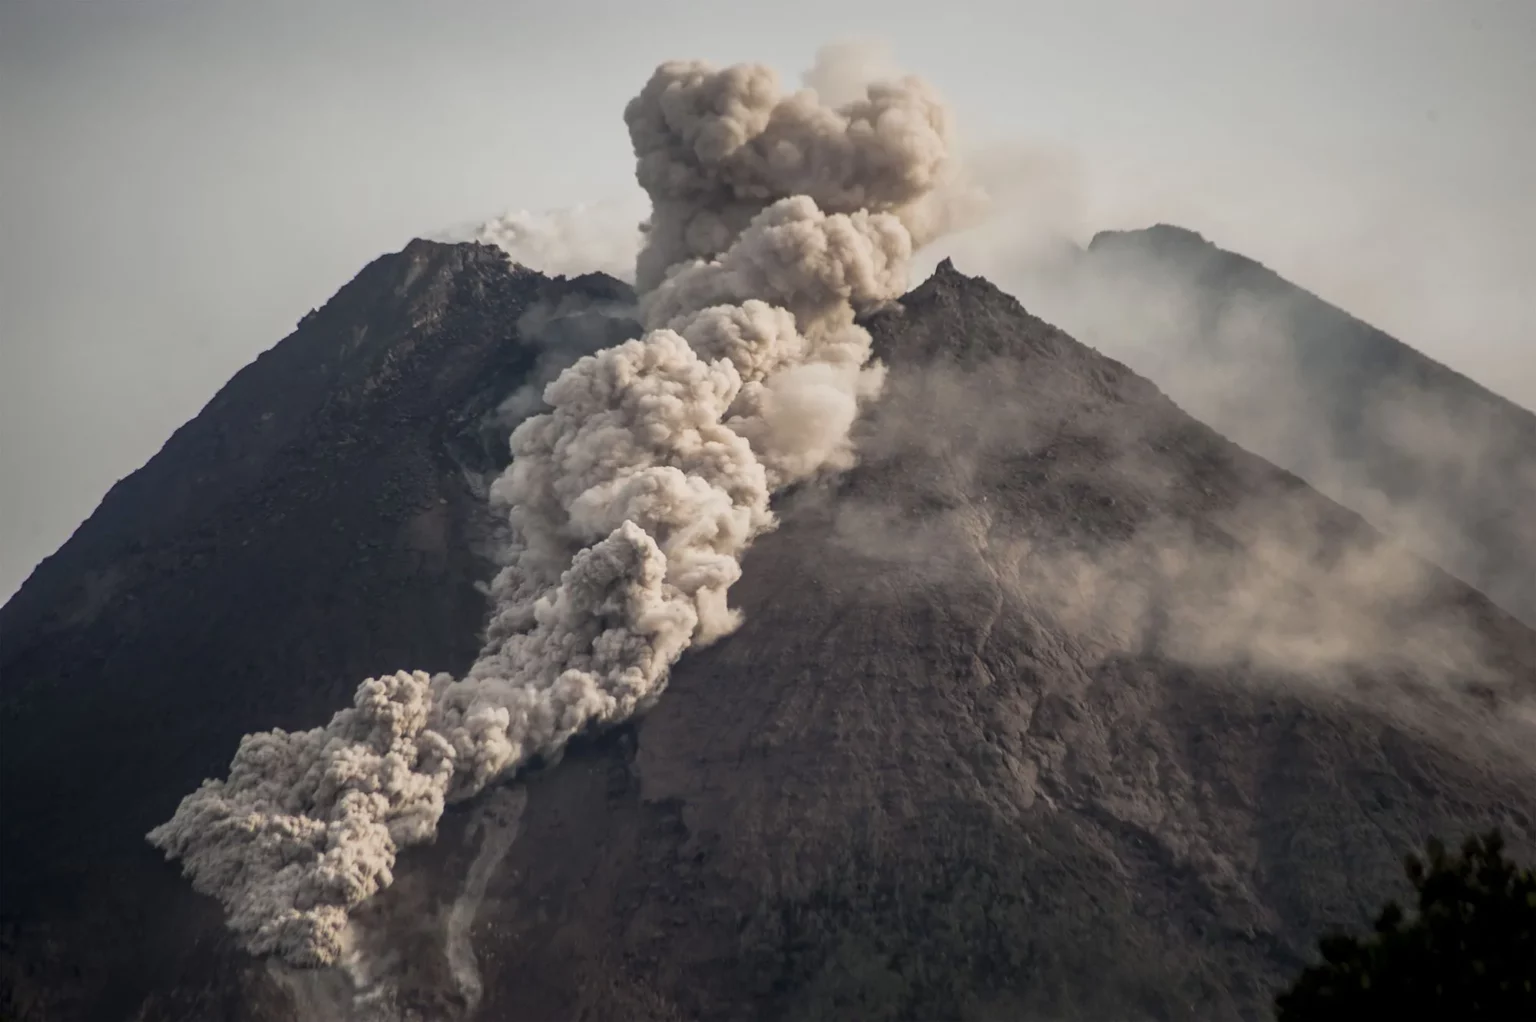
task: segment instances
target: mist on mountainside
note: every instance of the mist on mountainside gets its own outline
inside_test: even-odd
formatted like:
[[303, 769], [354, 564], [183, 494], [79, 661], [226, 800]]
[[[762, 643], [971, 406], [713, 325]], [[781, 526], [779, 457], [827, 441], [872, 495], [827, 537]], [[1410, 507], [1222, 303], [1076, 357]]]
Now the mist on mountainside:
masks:
[[[966, 148], [961, 166], [973, 192], [957, 218], [961, 230], [918, 256], [913, 265], [923, 273], [945, 254], [1021, 296], [1029, 308], [1154, 380], [1186, 409], [1250, 449], [1289, 469], [1445, 569], [1482, 589], [1529, 624], [1536, 620], [1536, 528], [1526, 510], [1536, 499], [1536, 417], [1496, 392], [1506, 383], [1523, 395], [1521, 378], [1497, 375], [1492, 392], [1244, 257], [1223, 250], [1193, 232], [1169, 225], [1094, 235], [1096, 216], [1143, 228], [1159, 207], [1150, 197], [1096, 195], [1095, 175], [1067, 150], [1020, 145]], [[1349, 295], [1364, 286], [1310, 261], [1325, 294]], [[877, 48], [847, 47], [864, 64], [881, 67], [890, 58]], [[1420, 293], [1400, 296], [1401, 318], [1427, 302], [1449, 301]], [[1419, 330], [1454, 323], [1454, 309], [1436, 306]], [[611, 258], [614, 246], [595, 245], [588, 256], [597, 263]], [[1192, 201], [1188, 228], [1204, 220], [1198, 200]], [[1487, 294], [1497, 300], [1500, 279], [1489, 278]], [[1371, 305], [1393, 301], [1376, 287]], [[1466, 322], [1483, 322], [1480, 312], [1467, 309]], [[1494, 339], [1479, 337], [1472, 350], [1484, 350]]]
[[1039, 313], [1154, 380], [1182, 406], [1245, 447], [1295, 472], [1416, 552], [1475, 586], [1530, 625], [1536, 621], [1536, 522], [1527, 511], [1536, 501], [1536, 415], [1295, 286], [1254, 261], [1222, 250], [1193, 232], [1162, 224], [1144, 231], [1101, 233], [1085, 251], [1062, 249], [1020, 278], [1019, 294]]
[[[1088, 544], [995, 535], [988, 541], [988, 576], [1051, 606], [1065, 626], [1123, 653], [1152, 648], [1178, 662], [1209, 667], [1250, 669], [1269, 680], [1357, 702], [1374, 712], [1418, 714], [1416, 726], [1432, 732], [1448, 724], [1438, 704], [1491, 699], [1501, 710], [1455, 740], [1500, 741], [1519, 759], [1532, 759], [1526, 745], [1536, 734], [1536, 691], [1455, 605], [1443, 603], [1448, 573], [1422, 558], [1411, 535], [1358, 528], [1351, 510], [1320, 500], [1310, 487], [1256, 492], [1221, 501], [1198, 480], [1186, 499], [1203, 509], [1198, 522], [1137, 514], [1123, 506], [1185, 484], [1163, 466], [1149, 463], [1135, 443], [1145, 425], [1127, 410], [1085, 408], [1079, 393], [1038, 393], [1015, 361], [999, 356], [976, 365], [936, 363], [920, 377], [905, 376], [859, 429], [859, 449], [864, 459], [900, 464], [919, 453], [941, 458], [943, 474], [913, 481], [931, 500], [924, 514], [840, 495], [830, 513], [838, 536], [863, 556], [941, 580], [956, 570], [944, 552], [996, 525], [994, 509], [956, 501], [961, 493], [1028, 486], [1035, 473], [1046, 472], [1073, 496], [1058, 508], [1062, 516], [1103, 518], [1105, 528]], [[986, 392], [1030, 394], [1029, 402], [976, 402]], [[1040, 420], [1071, 424], [1074, 441], [1040, 430]], [[1046, 465], [1020, 465], [1016, 450], [1042, 448]], [[1062, 466], [1077, 445], [1095, 454], [1086, 465]], [[884, 408], [920, 406], [925, 414], [912, 422]], [[1353, 679], [1362, 671], [1393, 680], [1360, 688]]]

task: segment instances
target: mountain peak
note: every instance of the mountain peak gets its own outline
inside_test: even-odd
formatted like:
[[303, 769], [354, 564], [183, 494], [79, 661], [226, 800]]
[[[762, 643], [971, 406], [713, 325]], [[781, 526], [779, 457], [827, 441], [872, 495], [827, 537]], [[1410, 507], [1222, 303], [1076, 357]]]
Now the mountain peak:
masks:
[[[1529, 689], [1536, 638], [1465, 586], [1406, 557], [1344, 508], [1190, 418], [1145, 380], [1024, 310], [1010, 295], [946, 262], [898, 303], [864, 317], [887, 369], [884, 392], [857, 424], [857, 465], [777, 499], [781, 528], [752, 546], [730, 599], [744, 614], [736, 633], [681, 658], [662, 697], [642, 719], [573, 742], [560, 765], [448, 810], [436, 843], [401, 855], [394, 883], [354, 918], [360, 951], [377, 952], [395, 1003], [432, 1018], [688, 1018], [923, 1017], [1255, 1017], [1322, 928], [1354, 922], [1387, 895], [1398, 857], [1427, 831], [1456, 833], [1529, 804], [1536, 777], [1518, 754], [1505, 708]], [[627, 300], [613, 277], [543, 278], [485, 246], [416, 242], [371, 264], [311, 319], [240, 374], [106, 503], [2, 613], [0, 981], [22, 1017], [275, 1020], [318, 998], [325, 1018], [350, 1012], [352, 983], [343, 973], [290, 974], [238, 951], [212, 910], [143, 839], [202, 778], [221, 775], [241, 734], [312, 727], [346, 704], [357, 680], [404, 667], [461, 673], [478, 653], [498, 535], [485, 484], [507, 458], [503, 401], [541, 378], [530, 310]], [[478, 969], [478, 1008], [463, 996], [464, 969]], [[1517, 819], [1508, 836], [1517, 854], [1532, 840]]]
[[1307, 479], [1389, 532], [1411, 536], [1419, 551], [1488, 594], [1528, 623], [1536, 624], [1536, 528], [1529, 510], [1536, 502], [1536, 415], [1297, 285], [1252, 259], [1219, 247], [1192, 231], [1161, 223], [1141, 231], [1105, 232], [1095, 237], [1086, 260], [1075, 268], [1077, 303], [1063, 312], [1073, 329], [1105, 351], [1122, 352], [1185, 407], [1238, 442]]
[[1126, 242], [1142, 243], [1157, 247], [1178, 246], [1188, 249], [1201, 248], [1215, 248], [1214, 244], [1197, 231], [1168, 223], [1159, 222], [1147, 228], [1128, 230], [1107, 230], [1096, 233], [1089, 243], [1089, 250]]
[[1017, 300], [1004, 292], [984, 277], [968, 275], [957, 269], [952, 259], [947, 257], [940, 261], [930, 275], [899, 300], [901, 306], [937, 300], [950, 302], [968, 300], [986, 303], [1004, 302], [1017, 306]]

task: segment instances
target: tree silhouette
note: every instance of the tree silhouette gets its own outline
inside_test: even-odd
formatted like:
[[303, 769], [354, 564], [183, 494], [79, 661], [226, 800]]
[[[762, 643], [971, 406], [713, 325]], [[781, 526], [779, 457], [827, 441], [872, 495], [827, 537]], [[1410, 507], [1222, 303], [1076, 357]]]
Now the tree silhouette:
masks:
[[1429, 839], [1427, 862], [1409, 854], [1404, 867], [1417, 893], [1417, 913], [1410, 919], [1396, 902], [1388, 902], [1375, 922], [1374, 933], [1363, 938], [1334, 933], [1319, 940], [1322, 963], [1308, 968], [1276, 1000], [1279, 1022], [1322, 1020], [1413, 1019], [1536, 1020], [1536, 870], [1519, 868], [1504, 856], [1502, 836], [1496, 831], [1466, 840], [1459, 855], [1448, 854], [1440, 840]]

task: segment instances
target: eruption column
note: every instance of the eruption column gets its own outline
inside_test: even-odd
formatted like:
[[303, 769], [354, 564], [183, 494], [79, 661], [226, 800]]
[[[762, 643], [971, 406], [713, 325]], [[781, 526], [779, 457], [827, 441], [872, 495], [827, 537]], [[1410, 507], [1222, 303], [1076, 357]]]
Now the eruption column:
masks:
[[855, 314], [903, 293], [912, 249], [941, 228], [949, 130], [944, 108], [918, 79], [870, 85], [862, 98], [832, 109], [808, 90], [784, 95], [770, 69], [678, 62], [662, 65], [625, 111], [641, 184], [654, 205], [636, 271], [646, 335], [580, 359], [545, 389], [549, 412], [527, 419], [511, 434], [512, 462], [491, 493], [513, 536], [491, 588], [492, 613], [482, 654], [463, 679], [404, 672], [362, 682], [352, 705], [319, 729], [251, 734], [241, 741], [227, 779], [206, 781], [149, 840], [182, 863], [196, 888], [221, 900], [246, 948], [312, 967], [337, 961], [350, 910], [389, 883], [399, 848], [431, 840], [446, 803], [471, 797], [537, 756], [555, 755], [576, 732], [622, 722], [656, 701], [682, 652], [730, 633], [739, 620], [726, 601], [748, 544], [775, 524], [769, 501], [774, 488], [852, 463], [849, 433], [860, 403], [878, 393], [882, 374]]

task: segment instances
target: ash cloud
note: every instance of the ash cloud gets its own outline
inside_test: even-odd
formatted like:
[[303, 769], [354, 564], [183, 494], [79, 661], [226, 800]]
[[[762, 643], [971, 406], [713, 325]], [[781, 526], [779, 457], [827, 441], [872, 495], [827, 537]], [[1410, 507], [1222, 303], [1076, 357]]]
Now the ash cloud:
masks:
[[1158, 228], [1183, 244], [1184, 254], [1160, 258], [1134, 244], [1111, 244], [1046, 265], [1022, 277], [1020, 292], [1032, 309], [1158, 383], [1179, 405], [1249, 450], [1295, 472], [1323, 493], [1360, 513], [1373, 524], [1478, 589], [1528, 624], [1536, 624], [1536, 519], [1527, 510], [1536, 503], [1536, 417], [1425, 359], [1416, 363], [1363, 323], [1329, 309], [1305, 291], [1284, 292], [1257, 267], [1213, 281], [1201, 278], [1215, 266], [1219, 254], [1195, 236]]
[[[1531, 390], [1505, 353], [1521, 350], [1513, 283], [1531, 258], [1517, 225], [1495, 229], [1484, 217], [1413, 205], [1387, 182], [1380, 195], [1342, 197], [1323, 186], [1287, 199], [1308, 217], [1274, 220], [1248, 191], [1242, 204], [1183, 185], [1138, 179], [1086, 159], [1065, 146], [992, 144], [965, 155], [966, 170], [991, 200], [984, 222], [967, 221], [927, 258], [951, 257], [966, 272], [979, 272], [1017, 296], [1033, 312], [1154, 381], [1188, 412], [1241, 445], [1295, 473], [1531, 624], [1536, 624], [1536, 490], [1536, 420], [1530, 416]], [[1169, 220], [1190, 227], [1212, 226], [1246, 253], [1285, 265], [1295, 290], [1219, 261], [1246, 263], [1189, 232], [1190, 244], [1170, 244]], [[1429, 361], [1404, 360], [1374, 328], [1323, 304], [1333, 300], [1478, 377], [1490, 391]], [[1298, 234], [1296, 224], [1320, 218], [1335, 224], [1360, 255], [1348, 262]], [[1161, 241], [1088, 242], [1097, 229], [1124, 225], [1163, 234]], [[1348, 233], [1355, 222], [1376, 224], [1365, 238]], [[1415, 240], [1443, 238], [1432, 255]]]
[[1450, 578], [1395, 537], [1374, 532], [1354, 514], [1308, 489], [1280, 483], [1282, 476], [1240, 451], [1210, 490], [1188, 470], [1202, 462], [1141, 405], [1099, 402], [1067, 378], [1047, 386], [1006, 357], [966, 369], [936, 363], [893, 374], [881, 405], [857, 427], [862, 462], [872, 474], [898, 467], [920, 492], [915, 507], [895, 507], [855, 486], [839, 494], [829, 513], [838, 542], [899, 576], [950, 584], [987, 580], [1006, 596], [1010, 614], [1052, 622], [1045, 632], [1066, 635], [1092, 659], [1140, 658], [1206, 669], [1215, 677], [1349, 703], [1458, 748], [1527, 765], [1536, 764], [1536, 687], [1520, 663], [1510, 661], [1508, 638], [1522, 629], [1484, 603], [1463, 598]]
[[847, 39], [829, 43], [819, 49], [812, 66], [802, 77], [802, 85], [815, 92], [822, 104], [836, 107], [862, 99], [869, 85], [879, 82], [899, 80], [903, 75], [891, 49], [887, 44], [872, 40]]
[[391, 882], [399, 849], [430, 840], [446, 805], [513, 777], [532, 758], [555, 759], [573, 734], [623, 721], [651, 705], [665, 689], [669, 668], [686, 649], [727, 635], [739, 621], [727, 598], [748, 543], [776, 524], [768, 499], [776, 488], [852, 462], [849, 428], [883, 379], [856, 315], [901, 295], [914, 246], [943, 228], [948, 207], [927, 201], [950, 184], [948, 113], [917, 78], [869, 85], [860, 97], [832, 108], [808, 91], [785, 94], [766, 67], [664, 63], [625, 111], [641, 183], [654, 207], [635, 264], [645, 336], [581, 356], [544, 387], [546, 410], [523, 420], [511, 434], [512, 464], [491, 490], [492, 505], [509, 521], [511, 538], [490, 591], [493, 609], [482, 654], [463, 679], [407, 671], [362, 682], [352, 706], [315, 730], [253, 734], [243, 739], [225, 780], [209, 780], [148, 838], [184, 867], [196, 888], [220, 899], [242, 944], [300, 967], [337, 963], [346, 950], [350, 912]]
[[353, 915], [343, 936], [341, 954], [334, 969], [295, 968], [276, 957], [266, 960], [266, 973], [287, 999], [287, 1012], [299, 1022], [430, 1022], [471, 1016], [484, 997], [484, 981], [473, 941], [493, 877], [519, 835], [527, 793], [522, 785], [507, 785], [488, 792], [465, 814], [464, 843], [473, 853], [461, 870], [417, 871]]
[[522, 343], [536, 347], [538, 354], [525, 382], [499, 403], [493, 415], [497, 424], [508, 432], [533, 414], [549, 409], [543, 398], [545, 388], [581, 358], [630, 339], [639, 332], [637, 306], [623, 302], [597, 300], [570, 293], [556, 302], [540, 301], [523, 313], [518, 322], [518, 335]]
[[871, 83], [863, 95], [840, 107], [828, 107], [810, 89], [782, 97], [773, 70], [760, 65], [738, 65], [719, 73], [700, 63], [676, 62], [666, 64], [625, 111], [637, 158], [637, 176], [654, 208], [637, 263], [636, 282], [641, 292], [656, 288], [670, 268], [691, 259], [714, 259], [775, 197], [802, 196], [826, 212], [896, 215], [916, 246], [932, 239], [947, 225], [925, 201], [950, 183], [949, 114], [936, 95], [917, 78]]
[[641, 211], [621, 202], [584, 204], [546, 211], [517, 210], [447, 233], [442, 240], [473, 241], [501, 248], [512, 262], [551, 276], [572, 276], [599, 271], [624, 280], [632, 280], [636, 255], [643, 239], [637, 225]]

